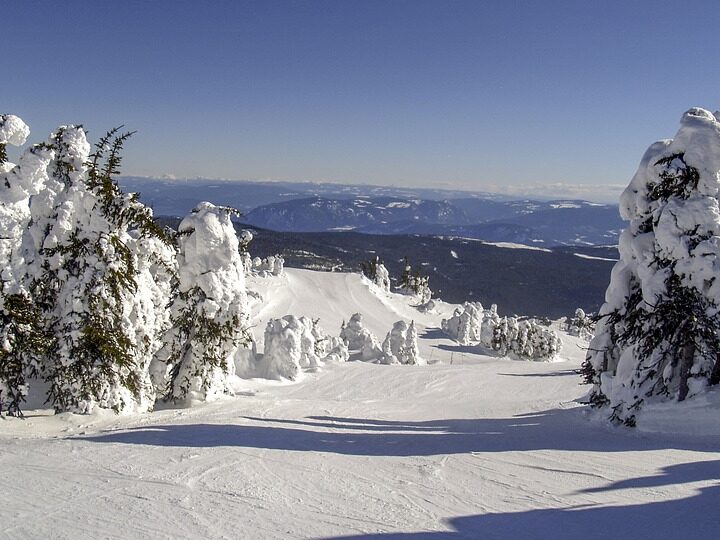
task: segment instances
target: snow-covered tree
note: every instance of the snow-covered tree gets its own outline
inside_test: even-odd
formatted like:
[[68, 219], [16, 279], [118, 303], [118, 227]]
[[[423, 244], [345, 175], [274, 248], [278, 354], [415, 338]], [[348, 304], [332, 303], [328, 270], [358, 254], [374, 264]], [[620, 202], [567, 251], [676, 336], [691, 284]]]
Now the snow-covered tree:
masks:
[[346, 325], [344, 321], [340, 331], [340, 337], [351, 351], [360, 351], [362, 360], [372, 360], [380, 356], [381, 351], [377, 337], [364, 326], [362, 320], [362, 314], [354, 313]]
[[395, 322], [393, 327], [384, 340], [382, 347], [381, 363], [386, 364], [403, 364], [412, 365], [425, 364], [424, 360], [420, 356], [417, 341], [417, 333], [415, 328], [414, 321], [409, 325], [403, 320]]
[[[131, 313], [144, 291], [138, 289], [138, 256], [134, 249], [135, 241], [145, 238], [167, 239], [153, 221], [150, 210], [138, 202], [135, 195], [123, 195], [112, 177], [119, 172], [121, 149], [129, 134], [118, 135], [116, 129], [101, 140], [92, 155], [83, 128], [65, 125], [52, 134], [48, 143], [36, 148], [35, 158], [43, 148], [52, 151], [53, 158], [48, 165], [41, 191], [29, 200], [30, 221], [23, 234], [22, 245], [17, 258], [23, 262], [23, 271], [16, 273], [13, 281], [18, 294], [31, 303], [43, 328], [30, 328], [28, 336], [51, 336], [50, 348], [37, 366], [39, 373], [49, 384], [49, 399], [57, 411], [90, 412], [95, 406], [117, 410], [148, 409], [154, 404], [154, 391], [147, 372], [146, 339], [153, 328], [144, 328]], [[27, 358], [25, 363], [33, 365], [33, 358]]]
[[405, 268], [401, 276], [398, 289], [405, 294], [411, 295], [416, 297], [420, 305], [424, 305], [430, 302], [432, 293], [429, 287], [429, 276], [423, 274], [419, 269], [413, 270], [406, 257], [405, 262]]
[[177, 401], [205, 400], [228, 391], [228, 377], [234, 374], [234, 355], [239, 347], [249, 341], [246, 328], [248, 314], [244, 271], [237, 238], [230, 217], [233, 210], [203, 201], [180, 223], [177, 236], [178, 250], [178, 279], [176, 297], [171, 307], [172, 326], [167, 335], [162, 357], [170, 367], [167, 398]]
[[303, 346], [302, 339], [303, 329], [297, 317], [289, 315], [279, 319], [271, 319], [266, 326], [264, 338], [265, 347], [259, 370], [262, 377], [270, 379], [284, 379], [294, 380], [298, 378], [302, 370], [301, 364], [303, 353]]
[[455, 309], [452, 318], [441, 320], [441, 327], [443, 331], [454, 339], [460, 344], [465, 345], [481, 340], [482, 324], [484, 309], [480, 303], [471, 302], [467, 302]]
[[513, 355], [519, 358], [531, 360], [548, 360], [556, 356], [561, 349], [562, 343], [557, 333], [531, 319], [519, 319], [515, 317], [498, 317], [497, 306], [493, 304], [489, 310], [484, 309], [480, 303], [466, 303], [456, 308], [452, 317], [441, 321], [441, 327], [445, 333], [463, 345], [475, 344], [486, 349], [492, 349], [502, 356]]
[[420, 356], [417, 340], [417, 331], [413, 320], [411, 322], [407, 330], [404, 350], [402, 352], [402, 363], [410, 365], [416, 365], [425, 364], [425, 361]]
[[720, 188], [720, 123], [717, 116], [699, 107], [685, 112], [675, 139], [656, 142], [646, 152], [634, 177], [620, 199], [621, 216], [630, 223], [619, 239], [620, 260], [615, 266], [583, 370], [587, 382], [593, 384], [589, 397], [593, 405], [607, 408], [613, 420], [632, 426], [643, 403], [657, 399], [684, 399], [720, 381], [720, 317], [718, 304], [720, 297], [720, 209], [717, 199]]
[[581, 308], [577, 308], [573, 316], [567, 318], [566, 325], [566, 331], [571, 335], [580, 337], [588, 340], [593, 337], [595, 328], [595, 323], [592, 315], [588, 315]]
[[272, 255], [265, 258], [253, 257], [251, 266], [252, 272], [264, 277], [267, 276], [279, 276], [283, 274], [284, 268], [284, 259], [279, 255]]
[[18, 287], [17, 274], [24, 266], [20, 253], [22, 236], [30, 221], [29, 199], [41, 189], [47, 174], [47, 167], [54, 154], [53, 150], [40, 144], [27, 149], [21, 156], [18, 165], [8, 162], [6, 148], [8, 144], [18, 146], [24, 144], [29, 134], [29, 127], [19, 117], [2, 114], [0, 118], [0, 232], [0, 314], [0, 413], [4, 408], [12, 415], [21, 415], [21, 404], [27, 395], [29, 378], [36, 376], [40, 359], [52, 345], [52, 339], [45, 330], [42, 314], [27, 295]]
[[280, 319], [273, 319], [268, 322], [265, 332], [265, 351], [257, 369], [259, 375], [266, 378], [275, 379], [285, 378], [293, 380], [297, 378], [303, 369], [316, 369], [328, 362], [338, 362], [347, 361], [349, 355], [347, 347], [339, 338], [333, 338], [326, 335], [320, 330], [317, 319], [288, 315]]
[[390, 279], [388, 270], [377, 256], [375, 258], [361, 264], [361, 268], [364, 275], [382, 291], [386, 292], [390, 292]]

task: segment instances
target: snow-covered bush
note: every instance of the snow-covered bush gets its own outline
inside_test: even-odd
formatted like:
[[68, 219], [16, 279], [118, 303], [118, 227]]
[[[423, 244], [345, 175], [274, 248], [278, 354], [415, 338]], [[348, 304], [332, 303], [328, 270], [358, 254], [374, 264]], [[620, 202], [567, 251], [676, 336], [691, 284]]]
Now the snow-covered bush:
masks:
[[364, 275], [382, 291], [386, 292], [390, 292], [390, 277], [387, 269], [377, 256], [373, 259], [361, 264], [361, 268]]
[[441, 326], [443, 332], [462, 345], [466, 345], [481, 340], [481, 333], [484, 310], [480, 303], [472, 302], [467, 302], [455, 309], [453, 316], [449, 319], [442, 319]]
[[610, 282], [583, 370], [587, 382], [594, 384], [588, 398], [594, 406], [607, 408], [612, 419], [632, 426], [643, 403], [658, 399], [685, 399], [720, 381], [720, 317], [718, 303], [720, 296], [720, 207], [717, 200], [720, 187], [720, 123], [717, 116], [703, 109], [693, 107], [683, 115], [680, 127], [674, 139], [657, 142], [647, 150], [634, 177], [620, 198], [620, 213], [630, 224], [619, 239], [620, 260], [613, 269]]
[[569, 335], [577, 336], [589, 340], [593, 337], [595, 328], [595, 323], [592, 315], [588, 315], [581, 308], [577, 308], [573, 316], [567, 318], [566, 325], [566, 330]]
[[265, 258], [256, 257], [252, 259], [252, 262], [250, 267], [252, 272], [261, 276], [266, 276], [270, 275], [275, 276], [279, 276], [283, 274], [284, 268], [284, 260], [279, 254], [274, 256], [269, 256]]
[[283, 378], [293, 380], [297, 378], [303, 369], [315, 369], [327, 362], [336, 362], [347, 361], [349, 355], [348, 350], [344, 343], [338, 338], [331, 338], [323, 334], [318, 327], [318, 320], [312, 320], [306, 317], [296, 317], [292, 315], [288, 315], [280, 319], [271, 319], [267, 324], [264, 337], [265, 343], [265, 352], [257, 368], [260, 375], [266, 378], [273, 379]]
[[403, 320], [395, 322], [391, 330], [387, 335], [382, 345], [382, 355], [380, 359], [381, 363], [386, 364], [401, 364], [414, 365], [425, 364], [425, 362], [420, 356], [417, 341], [417, 334], [413, 320], [409, 325]]
[[497, 306], [493, 304], [490, 310], [485, 310], [481, 304], [469, 302], [455, 309], [452, 317], [441, 321], [442, 331], [462, 345], [477, 344], [484, 348], [495, 350], [502, 355], [512, 354], [520, 358], [532, 360], [548, 360], [557, 355], [561, 347], [561, 341], [557, 333], [539, 324], [535, 321], [510, 317], [500, 318], [497, 313]]
[[513, 317], [503, 317], [494, 327], [493, 337], [491, 347], [502, 355], [513, 355], [521, 359], [542, 361], [554, 358], [561, 351], [562, 343], [557, 333], [531, 319], [520, 319]]
[[232, 210], [203, 202], [181, 221], [178, 230], [178, 275], [177, 294], [171, 306], [172, 326], [165, 338], [163, 358], [169, 367], [167, 398], [181, 401], [204, 400], [228, 391], [227, 378], [234, 373], [234, 356], [238, 348], [249, 341], [246, 330], [248, 314], [244, 272], [238, 246], [238, 241], [230, 217]]
[[340, 337], [347, 346], [350, 351], [360, 351], [362, 360], [372, 360], [378, 358], [382, 352], [379, 346], [379, 342], [375, 335], [362, 325], [362, 314], [354, 313], [346, 325], [344, 320], [340, 332]]

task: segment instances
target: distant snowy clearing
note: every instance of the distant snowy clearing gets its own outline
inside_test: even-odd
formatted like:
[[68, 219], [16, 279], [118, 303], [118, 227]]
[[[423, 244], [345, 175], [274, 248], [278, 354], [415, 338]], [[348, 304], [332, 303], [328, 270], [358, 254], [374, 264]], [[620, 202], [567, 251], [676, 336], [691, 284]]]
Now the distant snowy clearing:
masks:
[[329, 364], [293, 383], [236, 379], [236, 394], [192, 409], [166, 409], [140, 415], [51, 415], [41, 409], [28, 410], [28, 419], [0, 418], [1, 471], [0, 539], [46, 538], [79, 539], [104, 538], [249, 538], [506, 539], [558, 539], [717, 538], [716, 510], [720, 501], [720, 420], [707, 411], [717, 410], [718, 391], [674, 407], [647, 407], [640, 429], [613, 428], [575, 402], [587, 391], [576, 373], [588, 342], [561, 333], [564, 347], [558, 362], [522, 362], [485, 355], [451, 341], [439, 331], [440, 319], [451, 314], [455, 306], [440, 302], [431, 313], [420, 313], [403, 295], [380, 293], [358, 275], [287, 269], [284, 277], [248, 278], [248, 289], [256, 293], [252, 322], [259, 341], [267, 320], [289, 314], [319, 317], [322, 328], [334, 336], [351, 314], [362, 311], [366, 327], [382, 337], [398, 319], [416, 321], [421, 355], [431, 362], [428, 366], [387, 366], [358, 362]]
[[524, 249], [531, 250], [548, 252], [552, 252], [552, 250], [546, 248], [542, 248], [534, 246], [509, 242], [483, 242], [484, 244], [491, 245], [497, 247], [509, 249]]

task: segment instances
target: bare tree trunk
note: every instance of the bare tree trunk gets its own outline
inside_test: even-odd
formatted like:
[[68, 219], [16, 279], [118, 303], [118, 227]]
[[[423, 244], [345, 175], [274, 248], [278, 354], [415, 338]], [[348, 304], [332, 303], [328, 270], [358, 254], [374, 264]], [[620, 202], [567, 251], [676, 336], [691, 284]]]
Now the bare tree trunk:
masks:
[[689, 391], [688, 381], [694, 358], [695, 352], [695, 344], [692, 341], [683, 347], [680, 368], [680, 383], [678, 397], [678, 401], [684, 401]]

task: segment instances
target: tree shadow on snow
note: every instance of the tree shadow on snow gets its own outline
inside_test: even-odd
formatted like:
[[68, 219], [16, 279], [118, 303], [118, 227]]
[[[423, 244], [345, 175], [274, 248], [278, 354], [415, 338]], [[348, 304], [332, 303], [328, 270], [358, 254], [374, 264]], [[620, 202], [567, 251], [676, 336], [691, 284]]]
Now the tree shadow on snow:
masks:
[[582, 540], [602, 539], [625, 540], [649, 539], [658, 540], [673, 539], [711, 540], [720, 537], [718, 529], [717, 509], [720, 504], [720, 485], [700, 488], [698, 494], [684, 499], [622, 506], [586, 506], [557, 509], [544, 509], [515, 512], [457, 517], [448, 520], [447, 525], [453, 530], [438, 532], [384, 533], [337, 537], [333, 540], [431, 540], [454, 539], [497, 540], [513, 539], [534, 540]]
[[501, 376], [516, 377], [556, 377], [561, 376], [572, 375], [577, 377], [579, 375], [577, 370], [571, 369], [566, 370], [562, 370], [553, 372], [539, 373], [497, 373]]
[[668, 448], [713, 451], [717, 449], [717, 439], [712, 437], [671, 437], [655, 434], [643, 434], [630, 429], [588, 424], [580, 409], [559, 409], [498, 419], [456, 419], [423, 421], [417, 422], [317, 416], [299, 420], [248, 418], [241, 424], [182, 424], [160, 425], [108, 432], [82, 438], [93, 443], [114, 443], [176, 447], [232, 447], [321, 452], [359, 456], [426, 456], [470, 453], [545, 450], [616, 452], [664, 449]]
[[436, 327], [427, 327], [423, 333], [419, 337], [422, 339], [452, 339], [448, 335], [443, 332], [440, 328]]

